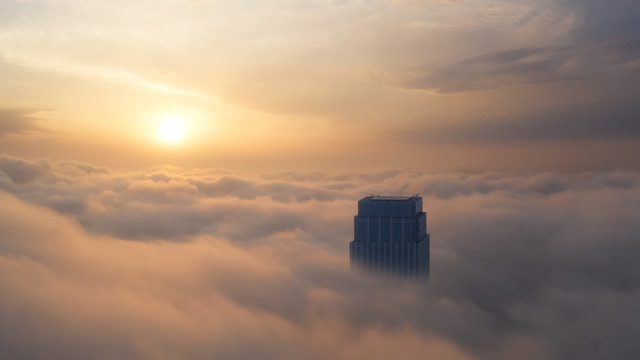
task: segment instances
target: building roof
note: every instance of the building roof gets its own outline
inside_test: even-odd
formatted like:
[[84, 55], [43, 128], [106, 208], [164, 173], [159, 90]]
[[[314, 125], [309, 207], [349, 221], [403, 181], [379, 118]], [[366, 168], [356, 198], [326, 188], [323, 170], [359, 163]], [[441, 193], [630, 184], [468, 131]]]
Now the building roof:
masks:
[[419, 195], [407, 196], [387, 196], [373, 195], [368, 198], [372, 201], [396, 201], [400, 202], [405, 201], [410, 201], [415, 200], [419, 198]]

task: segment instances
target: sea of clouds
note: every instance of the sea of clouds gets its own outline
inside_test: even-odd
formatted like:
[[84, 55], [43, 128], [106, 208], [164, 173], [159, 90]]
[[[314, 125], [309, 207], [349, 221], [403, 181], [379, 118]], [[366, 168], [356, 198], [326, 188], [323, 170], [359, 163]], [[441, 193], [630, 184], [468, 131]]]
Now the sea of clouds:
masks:
[[[295, 171], [248, 176], [221, 169], [183, 169], [167, 166], [146, 172], [122, 173], [85, 163], [28, 160], [2, 154], [0, 164], [0, 355], [10, 359], [391, 359], [639, 359], [640, 307], [640, 221], [640, 173], [624, 170], [564, 174], [491, 172], [413, 173], [392, 169], [375, 172]], [[373, 279], [349, 272], [348, 256], [357, 199], [369, 194], [423, 194], [431, 241], [431, 281], [427, 284], [388, 278]]]

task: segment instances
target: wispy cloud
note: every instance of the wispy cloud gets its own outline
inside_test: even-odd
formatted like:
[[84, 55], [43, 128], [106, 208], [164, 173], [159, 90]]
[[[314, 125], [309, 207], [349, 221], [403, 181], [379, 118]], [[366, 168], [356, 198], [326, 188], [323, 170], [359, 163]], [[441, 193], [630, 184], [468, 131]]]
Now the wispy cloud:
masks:
[[599, 76], [603, 73], [640, 60], [639, 38], [621, 40], [615, 40], [604, 43], [558, 48], [518, 48], [475, 56], [440, 67], [430, 67], [424, 70], [425, 74], [416, 74], [413, 78], [400, 85], [406, 88], [430, 90], [440, 93], [451, 93], [490, 89], [516, 84], [533, 84], [585, 79]]
[[35, 130], [40, 131], [44, 131], [38, 125], [37, 123], [39, 119], [33, 116], [39, 110], [21, 109], [0, 109], [0, 137], [10, 134], [17, 134]]
[[8, 63], [15, 65], [29, 68], [40, 71], [47, 71], [65, 75], [77, 76], [88, 80], [114, 82], [136, 86], [140, 88], [156, 92], [179, 95], [200, 97], [207, 98], [215, 98], [208, 94], [174, 87], [160, 82], [151, 81], [136, 73], [126, 69], [101, 66], [95, 66], [76, 62], [70, 59], [66, 59], [55, 54], [50, 54], [39, 52], [32, 52], [10, 51], [6, 50], [0, 50], [0, 59]]

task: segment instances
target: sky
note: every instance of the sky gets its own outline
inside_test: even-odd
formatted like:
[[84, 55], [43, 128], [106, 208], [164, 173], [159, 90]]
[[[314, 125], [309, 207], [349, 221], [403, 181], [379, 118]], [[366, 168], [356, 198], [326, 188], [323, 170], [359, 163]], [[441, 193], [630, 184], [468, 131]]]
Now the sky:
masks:
[[[640, 211], [640, 2], [633, 0], [153, 0], [0, 0], [0, 357], [15, 359], [390, 359], [624, 359], [639, 358], [640, 273], [637, 215]], [[431, 279], [428, 284], [383, 277], [373, 278], [349, 272], [348, 255], [357, 200], [368, 194], [396, 195], [417, 193], [423, 194], [431, 242]]]
[[[372, 168], [383, 166], [415, 170], [500, 169], [573, 171], [635, 167], [639, 133], [637, 100], [640, 50], [637, 1], [555, 0], [412, 1], [408, 0], [334, 1], [176, 1], [17, 1], [5, 0], [0, 3], [0, 115], [3, 152], [16, 156], [79, 160], [131, 171], [171, 162], [194, 167], [222, 167], [242, 170]], [[164, 116], [180, 116], [186, 124], [183, 142], [170, 146], [157, 139], [157, 129]]]

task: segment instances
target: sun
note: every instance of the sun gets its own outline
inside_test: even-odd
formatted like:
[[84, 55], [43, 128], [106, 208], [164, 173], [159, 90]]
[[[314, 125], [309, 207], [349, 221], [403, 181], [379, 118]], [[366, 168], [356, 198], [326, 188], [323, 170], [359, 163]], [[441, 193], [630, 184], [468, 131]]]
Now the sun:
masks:
[[161, 120], [158, 129], [158, 136], [163, 140], [167, 142], [176, 142], [182, 139], [184, 135], [185, 123], [182, 117], [177, 115], [165, 115]]

